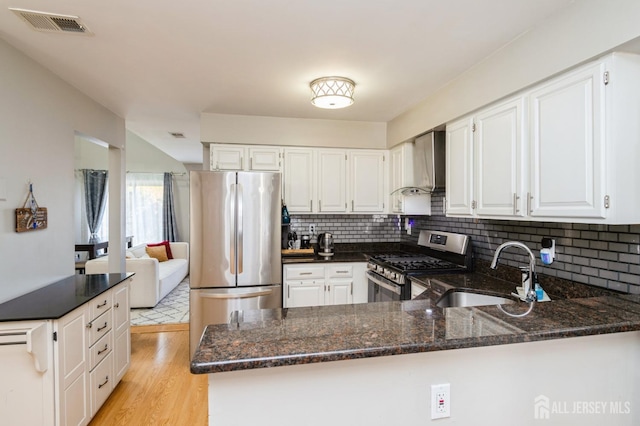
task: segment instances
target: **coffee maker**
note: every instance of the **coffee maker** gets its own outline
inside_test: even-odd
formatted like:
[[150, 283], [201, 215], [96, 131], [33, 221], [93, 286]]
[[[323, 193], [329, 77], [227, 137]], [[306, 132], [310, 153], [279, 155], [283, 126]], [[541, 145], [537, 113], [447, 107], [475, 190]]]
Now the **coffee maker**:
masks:
[[330, 233], [322, 233], [318, 235], [318, 244], [317, 242], [318, 250], [318, 255], [325, 256], [333, 256], [334, 250], [333, 235]]

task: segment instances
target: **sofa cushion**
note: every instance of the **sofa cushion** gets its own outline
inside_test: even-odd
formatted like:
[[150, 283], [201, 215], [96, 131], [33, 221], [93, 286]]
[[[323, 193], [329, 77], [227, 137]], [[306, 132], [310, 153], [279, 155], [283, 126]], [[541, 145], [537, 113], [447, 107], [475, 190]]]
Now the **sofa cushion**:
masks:
[[134, 256], [132, 257], [139, 258], [140, 258], [146, 255], [147, 255], [146, 250], [146, 244], [140, 244], [138, 245], [133, 247], [127, 250], [127, 253], [129, 253]]
[[166, 250], [166, 253], [169, 260], [174, 258], [171, 251], [171, 247], [169, 242], [170, 241], [166, 240], [159, 243], [151, 243], [147, 244], [148, 247], [165, 246]]
[[151, 257], [156, 259], [160, 262], [165, 262], [169, 260], [167, 255], [166, 248], [163, 244], [158, 246], [152, 246], [154, 247], [147, 246], [146, 249], [147, 254]]

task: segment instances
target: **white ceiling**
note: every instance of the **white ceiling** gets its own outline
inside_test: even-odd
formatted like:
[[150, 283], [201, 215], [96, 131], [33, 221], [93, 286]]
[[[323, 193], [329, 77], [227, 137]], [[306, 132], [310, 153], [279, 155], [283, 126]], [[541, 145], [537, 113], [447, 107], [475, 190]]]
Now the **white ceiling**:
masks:
[[[200, 112], [251, 115], [387, 122], [416, 104], [469, 68], [575, 0], [195, 0], [179, 2], [172, 0], [21, 0], [0, 0], [0, 37], [126, 120], [127, 128], [181, 162], [201, 162]], [[322, 110], [311, 106], [308, 83], [315, 78], [330, 75], [346, 76], [356, 81], [355, 104], [344, 110]], [[94, 36], [35, 32], [7, 8], [12, 7], [79, 16]], [[167, 132], [184, 132], [186, 139], [173, 139]]]

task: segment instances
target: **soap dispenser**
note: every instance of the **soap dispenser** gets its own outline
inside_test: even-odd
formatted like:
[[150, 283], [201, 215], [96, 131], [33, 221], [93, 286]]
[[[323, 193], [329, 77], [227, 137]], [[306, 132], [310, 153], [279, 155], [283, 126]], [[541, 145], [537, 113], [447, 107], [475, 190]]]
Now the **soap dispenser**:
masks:
[[546, 265], [550, 265], [555, 259], [555, 240], [546, 237], [542, 239], [542, 248], [540, 251], [540, 255], [542, 263]]

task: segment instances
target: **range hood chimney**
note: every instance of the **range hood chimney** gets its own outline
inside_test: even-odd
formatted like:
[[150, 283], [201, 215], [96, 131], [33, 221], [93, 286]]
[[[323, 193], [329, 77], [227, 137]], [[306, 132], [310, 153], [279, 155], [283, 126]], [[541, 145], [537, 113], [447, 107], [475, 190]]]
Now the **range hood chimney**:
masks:
[[432, 131], [416, 138], [413, 142], [413, 180], [407, 186], [394, 190], [392, 194], [399, 192], [406, 196], [430, 194], [435, 190], [444, 188], [445, 182], [445, 131]]

